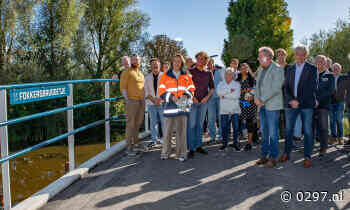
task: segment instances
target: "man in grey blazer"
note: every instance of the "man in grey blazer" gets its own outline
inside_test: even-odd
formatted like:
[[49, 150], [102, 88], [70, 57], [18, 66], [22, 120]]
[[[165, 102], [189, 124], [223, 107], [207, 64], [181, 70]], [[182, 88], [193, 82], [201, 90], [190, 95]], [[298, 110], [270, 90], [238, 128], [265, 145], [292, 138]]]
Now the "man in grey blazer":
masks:
[[276, 63], [272, 61], [275, 52], [269, 47], [261, 47], [259, 50], [259, 55], [258, 59], [260, 63], [260, 69], [257, 76], [256, 93], [255, 102], [259, 109], [259, 118], [262, 135], [261, 158], [257, 163], [258, 165], [265, 164], [266, 167], [271, 168], [275, 167], [279, 151], [279, 120], [280, 112], [283, 108], [283, 98], [282, 87], [284, 79], [284, 73], [283, 68]]

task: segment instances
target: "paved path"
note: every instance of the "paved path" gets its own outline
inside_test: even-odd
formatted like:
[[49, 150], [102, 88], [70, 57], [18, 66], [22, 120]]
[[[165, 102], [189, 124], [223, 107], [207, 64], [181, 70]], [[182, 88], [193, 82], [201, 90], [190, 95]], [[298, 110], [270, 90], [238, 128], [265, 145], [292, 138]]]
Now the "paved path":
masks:
[[[349, 156], [332, 146], [327, 157], [321, 161], [315, 153], [312, 169], [303, 169], [303, 154], [299, 152], [293, 152], [292, 161], [285, 164], [279, 164], [277, 168], [271, 169], [256, 166], [255, 162], [258, 157], [258, 148], [254, 148], [251, 152], [236, 152], [231, 150], [227, 152], [218, 152], [218, 146], [210, 146], [208, 156], [196, 154], [194, 159], [182, 163], [174, 159], [160, 160], [160, 152], [156, 149], [135, 158], [125, 157], [119, 154], [94, 169], [82, 179], [52, 199], [42, 210], [90, 210], [94, 209], [113, 210], [125, 209], [130, 210], [148, 209], [153, 210], [194, 209], [202, 210], [227, 209], [299, 209], [350, 209], [350, 161]], [[313, 202], [297, 201], [296, 195], [298, 191], [327, 191], [328, 195], [323, 201]], [[281, 193], [287, 190], [292, 193], [292, 200], [287, 203], [281, 202]], [[330, 194], [342, 192], [342, 201], [330, 201]], [[325, 194], [321, 194], [319, 200], [323, 199]], [[309, 198], [306, 193], [304, 199]]]

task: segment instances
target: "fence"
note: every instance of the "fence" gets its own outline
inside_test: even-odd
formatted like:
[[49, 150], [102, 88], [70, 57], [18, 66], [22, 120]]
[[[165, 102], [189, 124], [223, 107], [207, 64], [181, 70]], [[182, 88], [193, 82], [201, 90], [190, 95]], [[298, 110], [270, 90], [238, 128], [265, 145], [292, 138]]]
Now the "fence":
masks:
[[[11, 199], [10, 178], [9, 161], [15, 158], [26, 154], [32, 151], [62, 140], [68, 138], [68, 147], [69, 169], [71, 172], [75, 168], [74, 139], [74, 135], [90, 128], [95, 127], [104, 123], [105, 125], [105, 148], [109, 149], [111, 145], [110, 140], [110, 121], [119, 119], [122, 115], [110, 117], [110, 102], [121, 99], [121, 97], [110, 98], [110, 82], [119, 82], [119, 80], [107, 79], [90, 79], [88, 80], [79, 80], [38, 83], [20, 84], [0, 86], [0, 127], [1, 149], [1, 157], [0, 162], [2, 166], [3, 193], [4, 203], [4, 209], [7, 210], [11, 209]], [[8, 126], [23, 122], [56, 114], [62, 112], [67, 112], [67, 127], [68, 132], [50, 139], [44, 141], [38, 144], [9, 155], [8, 137]], [[7, 120], [7, 106], [8, 108], [7, 98], [8, 90], [10, 90], [10, 104], [28, 103], [28, 102], [45, 100], [63, 97], [67, 97], [67, 106], [65, 107], [18, 118]], [[104, 99], [92, 101], [75, 105], [73, 103], [73, 84], [84, 83], [96, 83], [101, 82], [105, 83], [105, 92]], [[74, 125], [73, 110], [76, 109], [93, 105], [99, 104], [104, 102], [105, 106], [105, 118], [94, 122], [76, 129], [74, 129]], [[148, 130], [148, 115], [146, 112], [145, 129]]]

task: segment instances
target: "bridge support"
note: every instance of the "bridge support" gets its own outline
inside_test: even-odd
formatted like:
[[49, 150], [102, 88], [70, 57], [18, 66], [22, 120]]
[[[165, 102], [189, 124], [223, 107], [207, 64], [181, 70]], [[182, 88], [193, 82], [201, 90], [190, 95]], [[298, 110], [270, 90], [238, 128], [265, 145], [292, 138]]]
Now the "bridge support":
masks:
[[[68, 138], [68, 143], [69, 167], [69, 171], [73, 171], [75, 168], [75, 149], [74, 151], [75, 144], [74, 135], [70, 135]], [[73, 109], [67, 111], [67, 118], [68, 132], [70, 132], [74, 131], [74, 122], [73, 113]], [[67, 98], [67, 106], [73, 106], [73, 84], [69, 84], [70, 94]]]
[[[110, 118], [110, 102], [111, 101], [107, 100], [105, 102], [105, 120], [106, 118], [105, 125], [105, 137], [106, 149], [109, 149], [111, 145], [110, 144], [110, 121], [108, 120], [106, 120]], [[110, 82], [106, 82], [105, 85], [105, 99], [109, 99], [110, 95]]]

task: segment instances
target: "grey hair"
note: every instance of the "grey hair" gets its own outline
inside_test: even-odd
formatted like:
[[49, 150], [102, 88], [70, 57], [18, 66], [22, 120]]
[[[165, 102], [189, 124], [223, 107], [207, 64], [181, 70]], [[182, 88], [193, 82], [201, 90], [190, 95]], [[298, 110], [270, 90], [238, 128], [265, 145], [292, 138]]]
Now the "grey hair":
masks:
[[333, 66], [334, 69], [334, 66], [338, 66], [341, 70], [342, 69], [342, 65], [338, 63], [334, 63]]
[[233, 68], [230, 67], [226, 69], [225, 74], [225, 75], [228, 74], [232, 74], [233, 76], [234, 81], [236, 79], [236, 75], [233, 69]]
[[259, 52], [264, 52], [264, 54], [272, 59], [273, 59], [274, 55], [274, 52], [272, 48], [270, 47], [264, 46], [260, 48], [259, 48], [258, 52], [261, 53]]
[[122, 59], [123, 61], [125, 59], [129, 61], [130, 63], [130, 57], [128, 56], [123, 56]]
[[322, 58], [326, 63], [327, 61], [327, 57], [323, 55], [317, 55], [316, 57], [316, 61], [318, 58]]
[[333, 63], [333, 60], [329, 57], [327, 57], [327, 64], [331, 67]]
[[307, 47], [308, 46], [303, 45], [299, 45], [295, 48], [294, 52], [296, 52], [298, 50], [302, 50], [305, 54], [307, 57], [309, 55], [309, 51]]
[[230, 67], [226, 69], [225, 74], [231, 73], [235, 73], [234, 72], [233, 68]]

